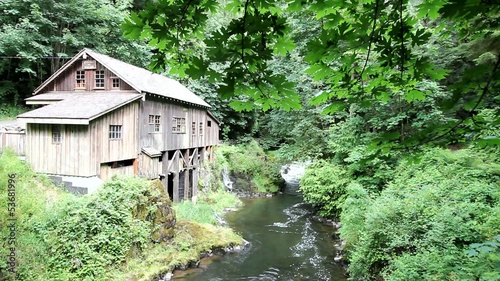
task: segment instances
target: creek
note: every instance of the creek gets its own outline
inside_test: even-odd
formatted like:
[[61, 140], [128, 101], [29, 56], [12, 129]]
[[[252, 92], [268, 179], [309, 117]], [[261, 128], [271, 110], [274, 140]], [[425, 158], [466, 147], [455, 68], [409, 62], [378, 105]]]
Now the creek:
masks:
[[332, 239], [333, 228], [322, 224], [312, 218], [314, 214], [310, 204], [304, 203], [302, 197], [298, 190], [298, 181], [295, 174], [300, 173], [300, 167], [291, 167], [289, 172], [284, 175], [287, 185], [284, 193], [272, 197], [262, 198], [242, 199], [245, 205], [240, 210], [226, 214], [225, 219], [230, 227], [251, 243], [243, 251], [205, 260], [198, 269], [190, 270], [181, 274], [175, 273], [174, 280], [193, 281], [219, 281], [242, 280], [267, 281], [281, 280], [285, 281], [320, 280], [330, 281], [337, 280], [345, 280], [342, 267], [333, 261], [336, 254], [334, 244], [338, 242]]

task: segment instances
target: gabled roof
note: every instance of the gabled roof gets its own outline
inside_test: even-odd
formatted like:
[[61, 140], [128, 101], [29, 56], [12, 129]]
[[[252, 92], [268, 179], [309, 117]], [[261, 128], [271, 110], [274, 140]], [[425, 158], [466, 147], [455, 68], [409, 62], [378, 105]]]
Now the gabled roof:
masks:
[[61, 101], [21, 114], [17, 118], [28, 123], [40, 123], [77, 124], [88, 124], [93, 120], [103, 115], [142, 97], [142, 94], [126, 92], [125, 93], [115, 92], [102, 92], [100, 93], [76, 93], [69, 95]]
[[211, 107], [206, 102], [177, 81], [161, 75], [153, 73], [145, 69], [137, 67], [127, 63], [93, 51], [89, 49], [85, 48], [76, 55], [51, 76], [47, 80], [34, 90], [34, 95], [36, 95], [65, 70], [75, 63], [79, 59], [85, 56], [90, 56], [112, 72], [138, 92], [156, 94], [182, 103], [186, 103], [207, 108]]

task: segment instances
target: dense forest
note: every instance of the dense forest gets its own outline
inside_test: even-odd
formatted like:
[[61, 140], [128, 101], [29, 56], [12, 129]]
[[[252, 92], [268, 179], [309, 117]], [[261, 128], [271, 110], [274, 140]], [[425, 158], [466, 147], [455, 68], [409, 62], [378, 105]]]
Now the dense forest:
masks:
[[111, 1], [106, 0], [63, 1], [43, 0], [1, 1], [0, 72], [0, 118], [12, 117], [23, 110], [23, 99], [56, 69], [79, 50], [86, 47], [178, 79], [213, 106], [214, 114], [223, 121], [223, 136], [226, 141], [245, 144], [255, 139], [262, 148], [284, 163], [296, 160], [312, 160], [300, 184], [304, 199], [314, 205], [320, 215], [341, 220], [340, 236], [345, 240], [351, 280], [500, 280], [500, 45], [500, 5], [494, 0], [375, 0], [341, 1], [286, 0], [282, 1], [248, 0]]

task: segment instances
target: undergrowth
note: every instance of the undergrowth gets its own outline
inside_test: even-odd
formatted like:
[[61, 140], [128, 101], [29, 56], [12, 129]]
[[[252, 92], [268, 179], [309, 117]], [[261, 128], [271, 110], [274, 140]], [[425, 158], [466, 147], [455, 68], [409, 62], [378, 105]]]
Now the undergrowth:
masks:
[[[242, 243], [242, 239], [229, 229], [213, 224], [213, 214], [237, 203], [238, 199], [221, 191], [217, 192], [213, 191], [200, 194], [197, 204], [186, 202], [177, 205], [179, 212], [177, 223], [173, 229], [174, 237], [164, 243], [154, 243], [151, 239], [152, 221], [139, 219], [149, 193], [154, 192], [149, 181], [132, 177], [117, 177], [107, 182], [94, 194], [83, 196], [74, 196], [54, 186], [46, 176], [36, 174], [25, 162], [20, 161], [12, 151], [6, 149], [0, 157], [0, 224], [8, 225], [9, 179], [15, 187], [16, 209], [14, 214], [16, 221], [15, 238], [16, 276], [7, 272], [8, 267], [7, 258], [0, 259], [0, 280], [150, 280], [176, 267], [198, 259], [200, 252]], [[0, 257], [8, 257], [10, 250], [6, 238], [10, 235], [8, 227], [2, 227], [0, 231], [2, 245], [0, 252]], [[150, 217], [150, 211], [156, 211], [156, 206], [146, 207], [145, 217]], [[190, 215], [184, 214], [182, 205], [188, 207]]]
[[264, 193], [269, 192], [275, 192], [280, 189], [283, 180], [280, 174], [281, 164], [275, 154], [266, 153], [255, 140], [247, 144], [233, 145], [221, 145], [217, 151], [218, 155], [217, 160], [226, 165], [233, 176], [243, 179], [242, 183], [248, 184], [249, 186], [242, 189], [250, 189], [247, 191], [256, 192], [260, 192]]

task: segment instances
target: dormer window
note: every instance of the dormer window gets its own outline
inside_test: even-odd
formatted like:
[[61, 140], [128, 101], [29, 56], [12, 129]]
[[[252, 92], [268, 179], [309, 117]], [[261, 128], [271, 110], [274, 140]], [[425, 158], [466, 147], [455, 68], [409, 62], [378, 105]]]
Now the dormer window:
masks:
[[103, 88], [105, 87], [104, 70], [96, 70], [95, 73], [95, 88]]
[[120, 79], [117, 77], [112, 77], [112, 89], [119, 89], [120, 87]]
[[76, 73], [76, 88], [79, 89], [84, 89], [85, 87], [85, 71], [83, 70], [77, 70]]

